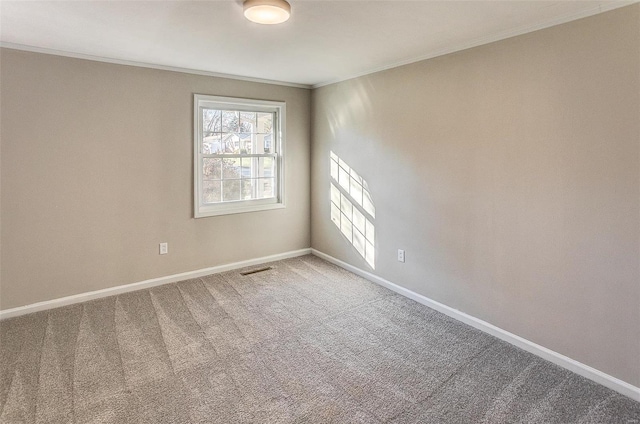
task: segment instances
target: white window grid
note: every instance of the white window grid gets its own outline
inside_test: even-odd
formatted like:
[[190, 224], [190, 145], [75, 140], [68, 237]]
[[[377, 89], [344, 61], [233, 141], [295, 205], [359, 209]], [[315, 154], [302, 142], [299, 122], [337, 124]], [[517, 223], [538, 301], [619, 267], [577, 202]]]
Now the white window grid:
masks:
[[[201, 95], [194, 95], [194, 214], [196, 218], [201, 217], [279, 208], [284, 207], [284, 134], [285, 106], [284, 102], [265, 101]], [[220, 150], [231, 137], [239, 134], [250, 137], [249, 146], [256, 146], [256, 136], [262, 136], [269, 141], [268, 146], [269, 151], [248, 153], [244, 152], [224, 153], [213, 152], [205, 147], [204, 138], [219, 134]], [[203, 110], [213, 110], [221, 113], [236, 113], [239, 119], [237, 128], [224, 128], [221, 119], [220, 129], [206, 131], [203, 127]], [[268, 132], [257, 129], [242, 132], [242, 112], [271, 115], [272, 126]], [[204, 197], [204, 185], [220, 184], [219, 199], [207, 201]], [[218, 161], [220, 175], [204, 178], [205, 161]], [[239, 196], [225, 198], [225, 183], [240, 183]], [[238, 164], [239, 160], [240, 177], [228, 177], [224, 173], [225, 164]], [[259, 161], [271, 160], [270, 175], [262, 175], [257, 171]], [[242, 196], [246, 184], [250, 188], [251, 196]], [[243, 175], [245, 164], [249, 165], [250, 176]]]

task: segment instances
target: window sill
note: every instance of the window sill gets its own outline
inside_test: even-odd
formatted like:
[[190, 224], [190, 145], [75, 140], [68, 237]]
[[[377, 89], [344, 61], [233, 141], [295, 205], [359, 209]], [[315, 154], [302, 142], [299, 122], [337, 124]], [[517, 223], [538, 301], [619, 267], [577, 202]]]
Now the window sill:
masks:
[[286, 208], [284, 203], [269, 203], [271, 204], [235, 206], [229, 205], [222, 208], [214, 206], [212, 207], [203, 207], [195, 211], [194, 218], [203, 218], [215, 216], [228, 215], [263, 211]]

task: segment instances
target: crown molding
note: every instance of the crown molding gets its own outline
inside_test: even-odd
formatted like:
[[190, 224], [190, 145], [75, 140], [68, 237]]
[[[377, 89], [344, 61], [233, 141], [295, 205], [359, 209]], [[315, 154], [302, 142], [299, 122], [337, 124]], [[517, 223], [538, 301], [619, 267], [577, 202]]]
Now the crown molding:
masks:
[[522, 26], [481, 37], [445, 48], [431, 51], [419, 56], [414, 57], [395, 62], [358, 73], [347, 75], [334, 79], [312, 85], [311, 88], [314, 89], [383, 71], [441, 56], [472, 48], [521, 35], [591, 16], [640, 2], [640, 0], [614, 0], [612, 1], [603, 1], [597, 6], [575, 13], [567, 14], [540, 22], [536, 24]]
[[97, 56], [60, 50], [45, 48], [6, 42], [0, 42], [0, 48], [10, 49], [38, 53], [79, 59], [129, 66], [176, 72], [197, 75], [237, 80], [251, 82], [291, 87], [307, 89], [311, 89], [311, 85], [272, 80], [229, 74], [186, 68], [155, 64]]

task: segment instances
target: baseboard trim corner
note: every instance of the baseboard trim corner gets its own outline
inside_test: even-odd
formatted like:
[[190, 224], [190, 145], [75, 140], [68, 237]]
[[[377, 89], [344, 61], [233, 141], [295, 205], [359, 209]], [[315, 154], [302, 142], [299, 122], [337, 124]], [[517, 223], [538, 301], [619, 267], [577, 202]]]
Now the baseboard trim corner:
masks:
[[487, 322], [455, 309], [398, 285], [378, 276], [347, 263], [322, 252], [312, 248], [311, 253], [340, 267], [415, 301], [431, 308], [526, 351], [613, 390], [634, 400], [640, 402], [640, 388], [619, 379], [594, 368], [516, 335]]
[[55, 299], [40, 302], [4, 310], [0, 310], [0, 321], [6, 319], [12, 318], [27, 314], [66, 306], [82, 302], [149, 288], [175, 282], [204, 276], [260, 264], [306, 255], [312, 253], [311, 248], [306, 248], [293, 251], [221, 265], [155, 278], [123, 285], [73, 295]]

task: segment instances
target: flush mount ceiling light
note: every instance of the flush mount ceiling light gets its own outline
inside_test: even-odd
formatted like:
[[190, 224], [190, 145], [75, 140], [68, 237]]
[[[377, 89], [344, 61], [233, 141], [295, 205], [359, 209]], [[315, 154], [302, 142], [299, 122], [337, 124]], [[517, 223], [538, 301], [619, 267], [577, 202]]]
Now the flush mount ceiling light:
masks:
[[243, 4], [244, 10], [244, 16], [250, 21], [261, 24], [279, 24], [288, 20], [291, 13], [291, 6], [286, 0], [245, 0]]

